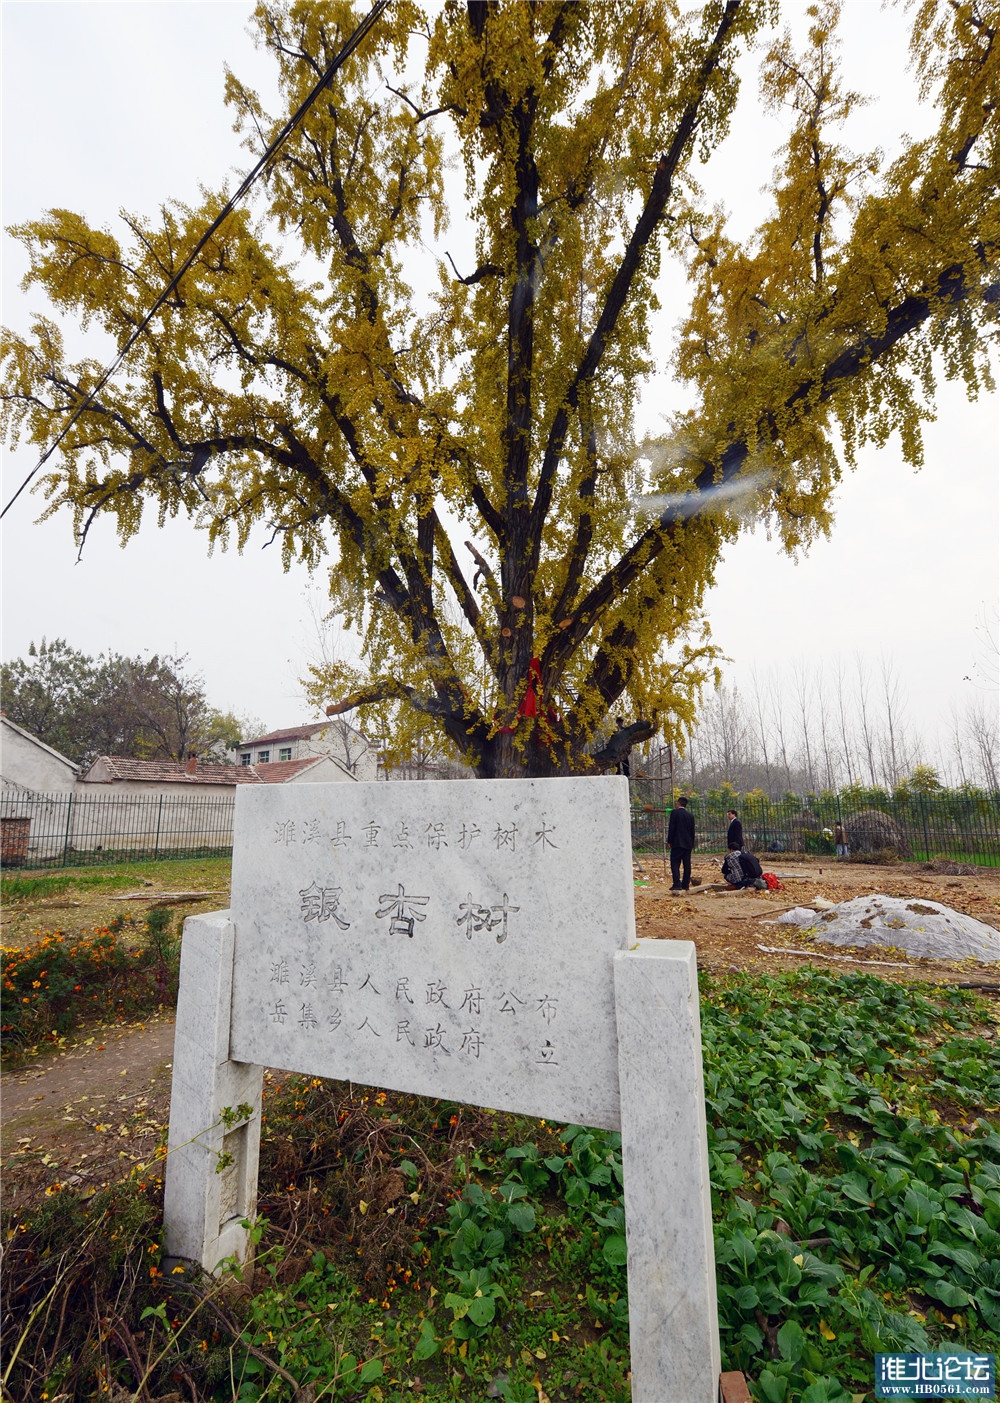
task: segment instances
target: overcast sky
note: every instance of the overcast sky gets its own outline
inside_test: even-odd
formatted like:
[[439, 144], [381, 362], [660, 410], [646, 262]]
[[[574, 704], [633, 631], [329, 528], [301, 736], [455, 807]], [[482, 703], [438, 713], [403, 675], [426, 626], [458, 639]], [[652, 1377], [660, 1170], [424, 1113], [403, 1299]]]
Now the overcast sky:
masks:
[[[865, 452], [838, 492], [835, 531], [795, 562], [760, 530], [730, 548], [707, 604], [715, 638], [732, 659], [732, 680], [789, 659], [810, 666], [859, 653], [873, 665], [891, 653], [904, 685], [911, 723], [930, 736], [967, 693], [977, 648], [976, 624], [997, 599], [1000, 546], [1000, 401], [995, 395], [970, 405], [958, 386], [944, 385], [937, 420], [927, 431], [926, 466], [918, 473], [903, 463], [897, 444]], [[221, 100], [225, 63], [268, 95], [272, 89], [270, 64], [247, 37], [248, 4], [9, 4], [3, 4], [3, 225], [10, 226], [55, 205], [81, 211], [92, 223], [113, 225], [119, 207], [151, 214], [163, 198], [197, 199], [199, 184], [215, 187], [248, 164]], [[21, 656], [34, 638], [61, 636], [82, 650], [187, 652], [216, 705], [255, 715], [272, 728], [307, 718], [297, 681], [318, 649], [304, 570], [282, 573], [280, 556], [255, 537], [246, 552], [206, 556], [205, 538], [180, 519], [159, 530], [152, 518], [128, 547], [120, 549], [110, 520], [97, 523], [78, 565], [68, 515], [37, 525], [41, 501], [25, 495], [4, 522], [3, 656]], [[867, 0], [845, 0], [843, 30], [847, 82], [874, 97], [850, 133], [855, 146], [893, 151], [903, 131], [922, 133], [933, 119], [917, 107], [906, 65], [906, 30], [902, 15]], [[777, 120], [760, 114], [752, 87], [759, 56], [748, 62], [737, 123], [706, 175], [707, 188], [731, 211], [736, 233], [752, 230], [765, 209], [760, 192], [782, 134]], [[660, 415], [678, 402], [666, 368], [675, 326], [684, 312], [682, 278], [666, 275], [655, 345], [660, 371], [644, 389], [641, 426], [656, 429]], [[37, 290], [25, 297], [18, 285], [26, 264], [20, 247], [7, 238], [3, 272], [3, 322], [21, 330], [43, 305]], [[3, 500], [34, 463], [33, 455], [5, 454]], [[787, 15], [801, 26], [806, 6], [797, 4]]]

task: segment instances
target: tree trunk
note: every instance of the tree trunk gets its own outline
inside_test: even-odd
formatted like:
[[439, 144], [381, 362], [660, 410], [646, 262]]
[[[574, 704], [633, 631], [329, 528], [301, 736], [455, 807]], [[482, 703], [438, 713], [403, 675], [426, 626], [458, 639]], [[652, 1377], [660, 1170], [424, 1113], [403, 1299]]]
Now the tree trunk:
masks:
[[[561, 750], [540, 743], [535, 736], [520, 745], [515, 744], [516, 736], [511, 733], [498, 733], [483, 746], [479, 762], [475, 769], [477, 777], [486, 779], [539, 778], [566, 776], [573, 772]], [[596, 772], [584, 763], [577, 772]]]
[[580, 773], [592, 774], [613, 771], [634, 746], [650, 739], [656, 732], [655, 724], [647, 721], [638, 721], [615, 732], [603, 748], [590, 754], [580, 751], [575, 752], [557, 737], [541, 736], [537, 725], [529, 737], [516, 744], [518, 737], [513, 733], [498, 733], [484, 747], [476, 771], [477, 777], [490, 779], [562, 777]]

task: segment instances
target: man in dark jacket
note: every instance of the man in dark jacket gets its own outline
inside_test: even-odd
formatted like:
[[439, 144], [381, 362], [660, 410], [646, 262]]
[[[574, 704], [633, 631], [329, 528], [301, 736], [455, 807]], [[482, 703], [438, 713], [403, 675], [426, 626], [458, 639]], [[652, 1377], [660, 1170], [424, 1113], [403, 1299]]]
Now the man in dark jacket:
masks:
[[730, 821], [727, 833], [727, 849], [737, 848], [743, 849], [743, 827], [735, 811], [731, 809], [727, 812]]
[[688, 799], [683, 796], [677, 799], [676, 805], [670, 812], [667, 837], [667, 842], [670, 852], [672, 879], [671, 890], [689, 890], [691, 871], [691, 856], [695, 841], [695, 825], [693, 816], [688, 810]]
[[722, 866], [722, 875], [730, 886], [739, 889], [754, 887], [760, 890], [767, 890], [767, 884], [763, 877], [761, 865], [755, 855], [731, 846]]

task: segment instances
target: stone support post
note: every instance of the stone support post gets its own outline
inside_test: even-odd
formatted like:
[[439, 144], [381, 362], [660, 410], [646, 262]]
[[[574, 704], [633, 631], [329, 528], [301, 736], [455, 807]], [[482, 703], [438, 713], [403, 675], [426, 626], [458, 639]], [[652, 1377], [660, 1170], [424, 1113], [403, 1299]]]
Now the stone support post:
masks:
[[639, 940], [634, 948], [614, 956], [628, 1262], [630, 1336], [633, 1403], [718, 1403], [720, 1352], [695, 945], [687, 941]]
[[[187, 918], [183, 930], [164, 1197], [165, 1255], [195, 1261], [210, 1273], [229, 1256], [245, 1263], [249, 1252], [249, 1233], [240, 1224], [256, 1212], [263, 1068], [229, 1060], [234, 934], [228, 911]], [[219, 1118], [221, 1109], [249, 1103], [254, 1111], [249, 1119], [228, 1130]], [[217, 1173], [222, 1156], [232, 1161]]]

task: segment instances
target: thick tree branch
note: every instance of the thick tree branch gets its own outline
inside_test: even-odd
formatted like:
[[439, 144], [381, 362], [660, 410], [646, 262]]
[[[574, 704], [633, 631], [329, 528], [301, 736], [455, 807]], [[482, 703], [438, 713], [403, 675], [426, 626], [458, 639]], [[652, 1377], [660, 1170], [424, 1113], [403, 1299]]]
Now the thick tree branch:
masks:
[[564, 448], [570, 412], [577, 409], [582, 388], [596, 373], [629, 295], [646, 247], [665, 212], [677, 169], [695, 134], [701, 107], [712, 76], [718, 67], [726, 41], [744, 0], [728, 0], [717, 30], [692, 85], [693, 92], [682, 114], [667, 152], [659, 161], [650, 192], [622, 258], [594, 330], [561, 406], [556, 412], [548, 437], [528, 533], [533, 544], [532, 573], [537, 567], [544, 525], [550, 509], [557, 467]]
[[404, 700], [420, 712], [435, 717], [441, 717], [447, 714], [447, 709], [438, 698], [423, 696], [414, 688], [397, 679], [380, 678], [361, 688], [340, 701], [326, 707], [325, 714], [330, 717], [344, 714], [361, 706], [376, 704], [390, 700]]
[[478, 603], [464, 576], [447, 533], [434, 512], [436, 551], [443, 570], [456, 595], [465, 618], [475, 635], [491, 668], [495, 668], [496, 652], [494, 641], [486, 632]]
[[500, 600], [499, 586], [492, 568], [489, 563], [472, 542], [467, 540], [465, 544], [477, 565], [477, 571], [473, 580], [474, 589], [481, 573], [495, 607], [499, 608]]
[[591, 759], [599, 769], [608, 769], [619, 764], [624, 756], [636, 745], [651, 739], [656, 733], [657, 727], [655, 721], [639, 720], [614, 732], [608, 742], [601, 750], [591, 753]]
[[440, 114], [448, 112], [453, 112], [464, 117], [464, 112], [453, 104], [448, 104], [427, 110], [423, 110], [416, 106], [405, 92], [386, 84], [387, 89], [408, 105], [414, 113], [418, 123]]
[[498, 264], [488, 263], [482, 265], [471, 275], [464, 277], [460, 275], [450, 253], [446, 249], [445, 254], [459, 283], [466, 286], [474, 285], [488, 277], [503, 276], [503, 270]]
[[[887, 313], [882, 331], [861, 336], [817, 373], [806, 377], [785, 400], [786, 410], [803, 406], [802, 413], [827, 402], [842, 384], [856, 376], [863, 367], [876, 362], [942, 307], [955, 307], [969, 294], [964, 266], [956, 264], [940, 273], [933, 293], [913, 294]], [[553, 638], [543, 653], [542, 666], [547, 685], [552, 687], [563, 667], [610, 605], [622, 597], [659, 554], [672, 537], [681, 515], [672, 507], [638, 537], [618, 561], [588, 593], [573, 617], [571, 625]], [[730, 443], [713, 462], [704, 464], [694, 481], [694, 490], [705, 493], [713, 486], [734, 480], [750, 456], [747, 442], [741, 438]], [[1000, 283], [990, 283], [981, 292], [984, 302], [1000, 303]], [[766, 439], [767, 425], [761, 424], [761, 436]]]
[[565, 581], [558, 600], [552, 612], [552, 616], [558, 625], [570, 613], [579, 590], [593, 537], [593, 522], [592, 507], [597, 477], [597, 451], [596, 432], [592, 422], [584, 427], [588, 469], [579, 485], [576, 530], [573, 546], [567, 566]]

